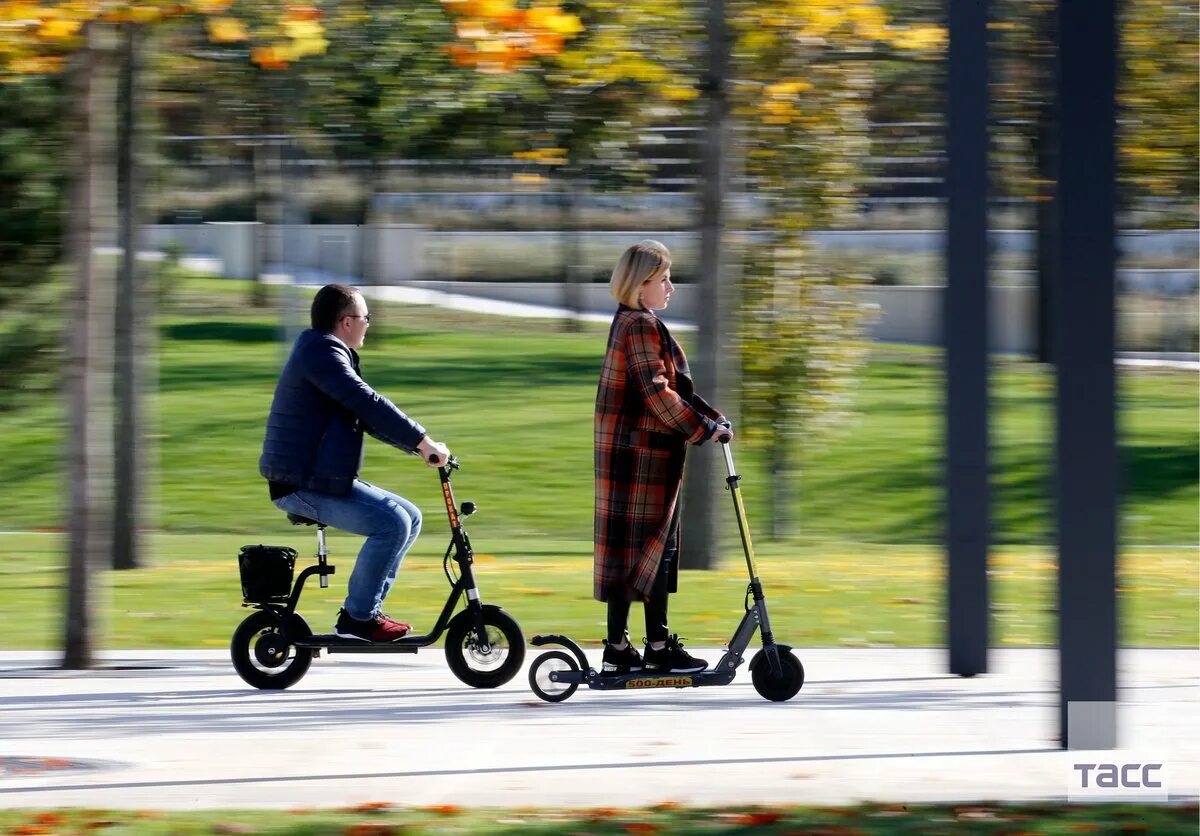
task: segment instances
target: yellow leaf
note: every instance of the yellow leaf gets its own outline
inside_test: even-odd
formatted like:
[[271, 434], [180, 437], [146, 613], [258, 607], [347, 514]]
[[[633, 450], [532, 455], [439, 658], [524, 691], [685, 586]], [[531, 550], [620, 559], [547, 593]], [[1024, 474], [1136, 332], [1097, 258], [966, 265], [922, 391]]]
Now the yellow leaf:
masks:
[[208, 30], [210, 39], [215, 42], [222, 43], [240, 42], [247, 40], [248, 36], [241, 21], [234, 18], [224, 17], [208, 19]]
[[69, 38], [75, 35], [81, 27], [81, 20], [52, 19], [43, 22], [37, 33], [38, 37], [48, 40], [61, 40]]
[[213, 15], [225, 12], [232, 4], [232, 0], [192, 0], [195, 9], [198, 13], [206, 15]]
[[565, 36], [572, 37], [583, 31], [583, 25], [579, 18], [575, 15], [562, 12], [560, 8], [551, 6], [536, 6], [526, 11], [526, 20], [531, 27], [545, 29]]
[[7, 65], [13, 73], [24, 75], [31, 75], [54, 74], [59, 72], [64, 68], [65, 60], [62, 56], [38, 56], [15, 59]]
[[129, 14], [130, 20], [135, 23], [144, 24], [154, 23], [162, 19], [164, 14], [163, 8], [151, 5], [139, 5], [130, 9]]
[[309, 37], [295, 40], [292, 45], [292, 53], [294, 58], [298, 58], [313, 55], [323, 54], [328, 49], [328, 41], [321, 37]]
[[281, 22], [281, 26], [286, 36], [293, 39], [318, 38], [323, 34], [323, 29], [320, 23], [314, 20], [287, 19]]
[[261, 46], [253, 49], [251, 53], [251, 58], [252, 62], [264, 69], [285, 69], [288, 63], [285, 57], [277, 46]]

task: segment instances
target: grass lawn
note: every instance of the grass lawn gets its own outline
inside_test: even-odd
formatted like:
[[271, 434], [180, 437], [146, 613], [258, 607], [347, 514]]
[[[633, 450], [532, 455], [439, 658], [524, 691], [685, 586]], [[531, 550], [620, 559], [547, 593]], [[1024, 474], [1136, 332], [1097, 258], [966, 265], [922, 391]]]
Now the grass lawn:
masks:
[[[594, 325], [566, 334], [554, 323], [455, 314], [438, 310], [376, 304], [364, 359], [366, 378], [453, 448], [465, 465], [458, 478], [460, 496], [478, 501], [482, 512], [473, 528], [489, 538], [577, 541], [592, 534], [591, 414], [606, 328]], [[153, 412], [156, 441], [153, 527], [172, 532], [236, 532], [267, 538], [280, 530], [280, 515], [269, 502], [256, 465], [273, 386], [287, 349], [278, 314], [246, 308], [242, 283], [210, 280], [184, 284], [163, 317]], [[801, 458], [795, 514], [804, 537], [814, 543], [937, 544], [942, 537], [940, 352], [879, 347], [862, 374], [852, 419], [822, 446]], [[1120, 380], [1123, 477], [1121, 539], [1129, 545], [1200, 543], [1200, 382], [1192, 372], [1123, 370]], [[1052, 377], [1036, 363], [997, 361], [993, 377], [993, 512], [996, 543], [1017, 545], [1052, 542], [1049, 476], [1052, 459]], [[56, 529], [64, 523], [62, 404], [55, 398], [27, 398], [0, 414], [0, 530]], [[416, 460], [369, 439], [363, 476], [407, 495], [430, 512], [441, 507], [437, 479]], [[751, 523], [763, 538], [769, 484], [759, 451], [736, 444]], [[299, 316], [310, 294], [275, 307]], [[695, 335], [680, 335], [687, 348]]]
[[[591, 325], [567, 334], [556, 324], [375, 304], [364, 362], [368, 379], [452, 447], [464, 463], [454, 480], [457, 497], [477, 501], [481, 512], [470, 521], [485, 598], [509, 608], [529, 634], [553, 629], [589, 639], [601, 634], [603, 609], [590, 601], [592, 486], [591, 415], [606, 327]], [[162, 318], [154, 413], [153, 524], [145, 570], [99, 576], [103, 648], [224, 646], [241, 616], [235, 557], [242, 543], [285, 543], [311, 554], [311, 531], [293, 529], [270, 503], [257, 464], [266, 412], [287, 345], [279, 311], [293, 322], [308, 304], [309, 290], [289, 303], [276, 287], [276, 306], [264, 312], [246, 306], [244, 283], [192, 279], [177, 289]], [[796, 645], [941, 645], [941, 369], [936, 350], [877, 348], [859, 383], [854, 417], [823, 445], [802, 457], [795, 511], [802, 534], [786, 542], [766, 542], [769, 483], [760, 450], [735, 444], [745, 499], [778, 636]], [[1121, 580], [1122, 642], [1138, 645], [1195, 646], [1200, 508], [1198, 377], [1191, 372], [1122, 371], [1120, 380], [1123, 477]], [[994, 574], [997, 644], [1032, 645], [1052, 643], [1054, 580], [1048, 476], [1051, 460], [1053, 379], [1035, 363], [996, 361], [993, 374]], [[0, 410], [0, 530], [8, 531], [0, 572], [0, 647], [46, 648], [60, 643], [62, 486], [63, 415], [57, 398], [26, 396]], [[439, 561], [446, 540], [437, 475], [414, 459], [370, 440], [363, 476], [405, 494], [425, 509], [427, 524], [390, 604], [393, 614], [428, 624], [444, 593]], [[723, 643], [738, 619], [745, 580], [732, 519], [728, 519], [722, 571], [686, 575], [672, 621], [694, 645]], [[337, 532], [330, 539], [339, 571], [328, 590], [309, 589], [300, 609], [322, 631], [338, 606], [358, 540]]]
[[[766, 544], [760, 550], [759, 571], [765, 583], [775, 637], [794, 646], [936, 646], [944, 644], [942, 555], [929, 546]], [[151, 539], [155, 565], [141, 570], [97, 573], [97, 648], [226, 648], [235, 627], [250, 611], [242, 608], [235, 555], [247, 539], [240, 535], [160, 534]], [[595, 646], [604, 633], [604, 607], [592, 600], [590, 542], [483, 538], [470, 526], [477, 557], [477, 576], [484, 600], [504, 607], [520, 622], [527, 637], [540, 632], [562, 632]], [[1195, 549], [1143, 547], [1129, 549], [1123, 556], [1120, 589], [1121, 642], [1127, 645], [1196, 647], [1199, 561]], [[8, 559], [0, 564], [0, 649], [47, 649], [61, 646], [62, 558], [61, 535], [24, 533], [6, 536]], [[1044, 548], [1004, 547], [992, 559], [995, 646], [1054, 645], [1054, 558]], [[719, 571], [683, 573], [679, 594], [672, 599], [672, 625], [695, 646], [719, 646], [727, 642], [741, 616], [747, 574], [740, 550], [730, 549]], [[447, 586], [439, 563], [448, 539], [442, 521], [431, 525], [407, 557], [387, 610], [420, 628], [429, 628], [444, 602]], [[318, 633], [331, 628], [360, 539], [344, 533], [330, 535], [331, 561], [338, 569], [326, 590], [309, 581], [298, 608]], [[280, 531], [265, 541], [293, 545], [305, 556], [314, 552], [311, 529]]]
[[967, 828], [976, 833], [1073, 834], [1083, 832], [1103, 834], [1141, 833], [1194, 835], [1197, 821], [1197, 806], [1115, 804], [1070, 806], [1049, 804], [893, 805], [870, 804], [853, 807], [746, 807], [694, 808], [665, 803], [650, 808], [562, 810], [521, 808], [513, 810], [466, 810], [452, 806], [406, 809], [376, 803], [336, 810], [166, 812], [85, 810], [42, 811], [26, 810], [0, 811], [0, 827], [11, 833], [85, 834], [102, 829], [105, 834], [145, 836], [226, 833], [369, 836], [400, 834], [485, 833], [504, 834], [738, 834], [742, 833], [923, 834], [957, 833]]

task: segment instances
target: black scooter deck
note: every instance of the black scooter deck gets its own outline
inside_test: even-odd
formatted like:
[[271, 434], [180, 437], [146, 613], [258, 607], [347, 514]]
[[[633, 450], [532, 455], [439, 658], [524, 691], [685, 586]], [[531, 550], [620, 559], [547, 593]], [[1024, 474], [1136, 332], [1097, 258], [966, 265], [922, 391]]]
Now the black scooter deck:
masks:
[[590, 668], [582, 672], [551, 672], [550, 677], [552, 681], [570, 682], [575, 680], [592, 689], [601, 690], [642, 690], [654, 688], [681, 688], [725, 685], [730, 683], [734, 677], [735, 670], [709, 670], [691, 673], [668, 672], [664, 673], [642, 672], [634, 672], [626, 674], [601, 674]]
[[426, 637], [405, 637], [392, 642], [369, 642], [357, 639], [344, 638], [335, 634], [317, 634], [294, 641], [294, 647], [310, 649], [322, 649], [332, 653], [416, 653], [423, 646], [429, 646]]

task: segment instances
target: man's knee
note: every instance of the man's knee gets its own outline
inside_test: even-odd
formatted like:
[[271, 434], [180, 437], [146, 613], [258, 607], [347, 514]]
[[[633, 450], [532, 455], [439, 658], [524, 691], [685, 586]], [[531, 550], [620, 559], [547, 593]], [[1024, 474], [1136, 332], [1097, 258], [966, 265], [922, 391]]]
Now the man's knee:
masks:
[[373, 516], [372, 535], [401, 541], [409, 535], [411, 527], [411, 521], [409, 516], [402, 508], [391, 502], [387, 502], [379, 508]]

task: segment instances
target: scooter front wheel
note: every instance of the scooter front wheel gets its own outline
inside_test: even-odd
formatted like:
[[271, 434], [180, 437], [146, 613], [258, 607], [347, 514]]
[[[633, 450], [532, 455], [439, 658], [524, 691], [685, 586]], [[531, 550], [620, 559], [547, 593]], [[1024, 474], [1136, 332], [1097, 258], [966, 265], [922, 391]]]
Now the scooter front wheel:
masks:
[[520, 626], [512, 617], [495, 606], [486, 605], [481, 615], [488, 643], [481, 643], [475, 629], [474, 617], [469, 610], [464, 610], [452, 619], [447, 629], [445, 647], [447, 662], [454, 675], [467, 685], [478, 688], [494, 688], [509, 682], [521, 668], [525, 657], [525, 641]]
[[782, 702], [791, 699], [801, 688], [804, 682], [804, 668], [789, 646], [777, 645], [778, 654], [782, 669], [779, 675], [772, 672], [766, 649], [761, 650], [756, 653], [749, 666], [754, 688], [764, 698], [773, 701]]
[[243, 680], [256, 688], [270, 690], [286, 689], [301, 679], [310, 667], [312, 656], [311, 649], [295, 647], [292, 643], [295, 639], [311, 636], [312, 632], [305, 620], [298, 614], [292, 613], [282, 620], [270, 612], [259, 610], [246, 618], [235, 631], [231, 643], [231, 655], [234, 667]]
[[541, 655], [534, 661], [529, 670], [528, 676], [530, 687], [537, 696], [546, 702], [562, 702], [572, 696], [579, 687], [579, 683], [554, 682], [550, 677], [552, 672], [576, 672], [580, 670], [578, 663], [570, 654], [557, 650], [552, 650]]

